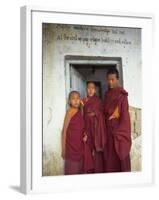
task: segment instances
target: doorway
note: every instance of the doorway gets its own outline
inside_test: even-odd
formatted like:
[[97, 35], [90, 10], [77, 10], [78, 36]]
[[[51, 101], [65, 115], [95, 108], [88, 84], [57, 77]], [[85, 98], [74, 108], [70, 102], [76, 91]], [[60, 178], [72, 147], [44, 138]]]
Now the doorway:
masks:
[[88, 57], [84, 59], [85, 58], [79, 56], [76, 60], [74, 57], [71, 59], [66, 59], [66, 63], [65, 67], [66, 73], [66, 98], [68, 97], [68, 93], [73, 90], [76, 90], [80, 92], [82, 98], [87, 95], [86, 94], [86, 86], [89, 81], [91, 81], [95, 82], [97, 89], [97, 94], [102, 100], [104, 97], [105, 91], [107, 90], [108, 86], [106, 80], [106, 76], [107, 72], [110, 68], [114, 68], [118, 69], [120, 78], [119, 80], [122, 87], [123, 83], [123, 79], [122, 68], [121, 58], [98, 57]]

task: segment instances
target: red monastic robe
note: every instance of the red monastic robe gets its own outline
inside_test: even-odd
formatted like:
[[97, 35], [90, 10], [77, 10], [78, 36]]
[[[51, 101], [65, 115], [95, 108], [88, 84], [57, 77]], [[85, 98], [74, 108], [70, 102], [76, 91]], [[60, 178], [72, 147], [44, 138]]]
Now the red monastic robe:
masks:
[[80, 110], [75, 113], [70, 120], [67, 130], [66, 136], [65, 153], [65, 173], [66, 175], [71, 174], [80, 174], [84, 173], [84, 144], [83, 140], [84, 130], [84, 122], [82, 114]]
[[[109, 90], [105, 93], [104, 108], [104, 109], [106, 120], [107, 144], [106, 146], [104, 155], [105, 159], [105, 172], [122, 172], [131, 171], [130, 159], [129, 152], [130, 154], [131, 142], [131, 135], [130, 118], [129, 114], [128, 97], [127, 99], [128, 93], [121, 87], [116, 87], [118, 88], [108, 89]], [[120, 116], [112, 119], [109, 119], [113, 114], [117, 107]]]
[[89, 157], [90, 162], [88, 162], [88, 166], [91, 161], [91, 157], [92, 156], [94, 168], [94, 171], [92, 172], [98, 173], [102, 173], [104, 170], [104, 166], [103, 153], [106, 141], [106, 131], [104, 115], [103, 110], [103, 105], [101, 100], [96, 96], [92, 96], [94, 97], [84, 98], [83, 101], [84, 106], [83, 109], [84, 113], [85, 127], [87, 136], [87, 140], [86, 145], [88, 145], [87, 148], [88, 149], [89, 147], [91, 154]]

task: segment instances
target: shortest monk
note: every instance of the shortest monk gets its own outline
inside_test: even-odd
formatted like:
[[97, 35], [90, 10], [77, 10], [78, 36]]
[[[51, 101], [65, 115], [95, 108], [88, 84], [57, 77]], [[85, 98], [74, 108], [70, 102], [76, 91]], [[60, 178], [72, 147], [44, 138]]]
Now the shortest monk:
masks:
[[80, 109], [80, 96], [79, 92], [75, 91], [71, 91], [69, 95], [69, 103], [70, 107], [67, 111], [65, 116], [63, 129], [62, 138], [62, 156], [65, 161], [64, 174], [67, 175], [76, 174], [80, 174], [84, 173], [83, 169], [84, 155], [84, 139], [85, 141], [84, 134], [84, 122], [81, 110]]

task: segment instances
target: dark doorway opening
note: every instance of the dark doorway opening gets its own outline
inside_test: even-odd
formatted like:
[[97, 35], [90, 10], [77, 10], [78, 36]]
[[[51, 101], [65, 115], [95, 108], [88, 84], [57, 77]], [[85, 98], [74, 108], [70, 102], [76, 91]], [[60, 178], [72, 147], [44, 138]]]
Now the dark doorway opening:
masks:
[[115, 64], [75, 64], [70, 64], [70, 90], [78, 90], [81, 94], [82, 99], [85, 95], [86, 97], [86, 86], [87, 82], [91, 81], [95, 82], [95, 83], [97, 87], [97, 95], [102, 99], [104, 98], [104, 94], [108, 87], [106, 79], [106, 76], [108, 69], [113, 68], [117, 68], [117, 65]]

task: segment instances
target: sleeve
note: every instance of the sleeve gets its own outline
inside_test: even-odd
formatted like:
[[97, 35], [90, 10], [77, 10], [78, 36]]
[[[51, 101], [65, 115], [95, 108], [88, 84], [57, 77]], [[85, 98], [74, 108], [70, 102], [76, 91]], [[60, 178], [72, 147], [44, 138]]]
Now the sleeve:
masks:
[[66, 112], [66, 114], [64, 120], [62, 132], [62, 147], [64, 148], [65, 147], [66, 137], [67, 129], [71, 118], [71, 114], [69, 110]]
[[129, 108], [127, 95], [124, 95], [122, 102], [121, 100], [120, 110], [120, 114], [119, 123], [116, 129], [115, 130], [114, 134], [115, 140], [115, 145], [116, 151], [120, 159], [122, 160], [126, 158], [130, 152], [131, 144], [131, 125], [130, 121]]

